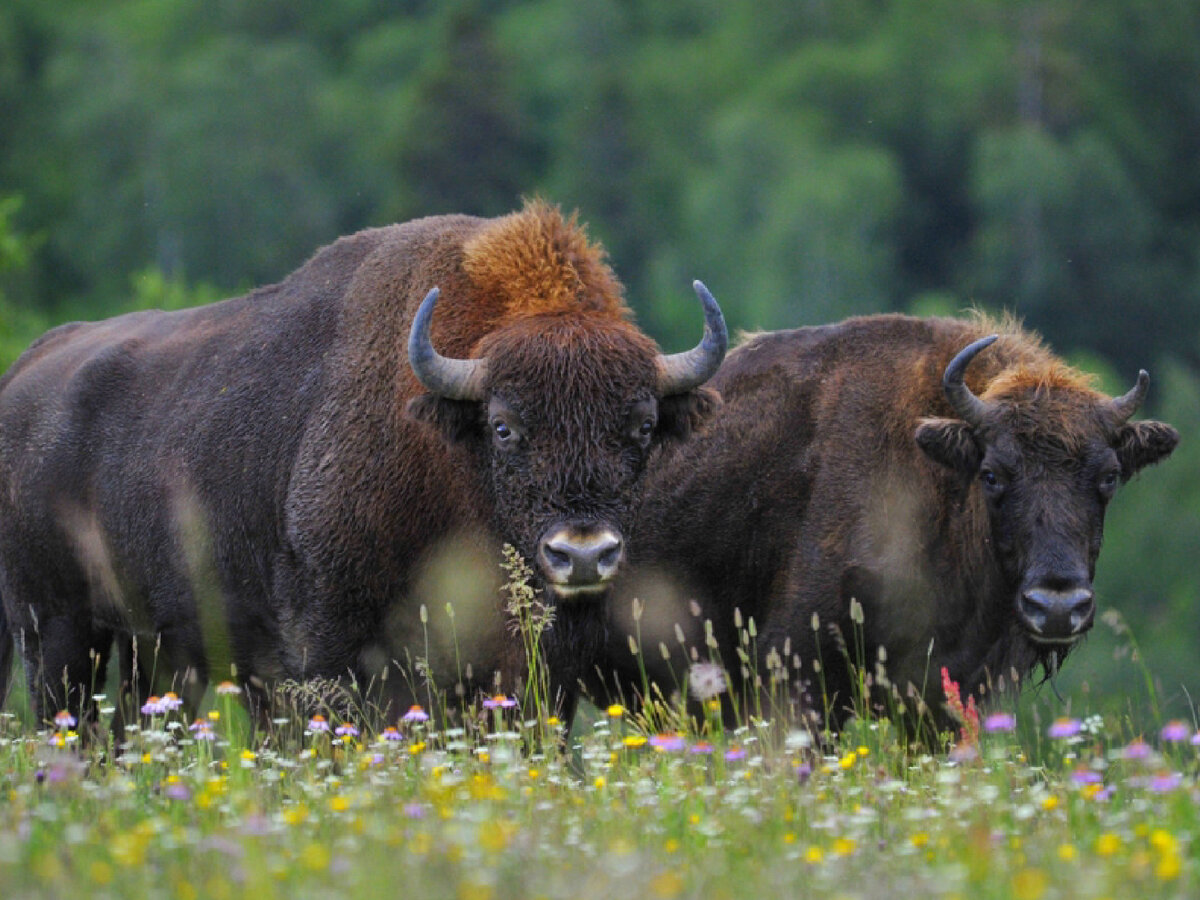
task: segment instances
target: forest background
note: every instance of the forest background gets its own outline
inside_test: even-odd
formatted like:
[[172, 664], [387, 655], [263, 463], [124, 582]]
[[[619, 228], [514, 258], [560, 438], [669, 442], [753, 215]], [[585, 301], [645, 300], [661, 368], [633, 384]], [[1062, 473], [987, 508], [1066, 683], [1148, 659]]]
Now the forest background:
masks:
[[439, 213], [504, 214], [535, 193], [578, 212], [605, 245], [643, 326], [669, 351], [694, 344], [696, 312], [689, 281], [701, 277], [715, 291], [733, 328], [774, 330], [876, 312], [952, 313], [973, 307], [1013, 311], [1114, 394], [1128, 389], [1141, 366], [1153, 374], [1147, 413], [1173, 422], [1184, 436], [1174, 458], [1125, 487], [1112, 507], [1096, 585], [1102, 611], [1114, 611], [1067, 664], [1057, 686], [1068, 704], [1193, 717], [1191, 698], [1200, 696], [1198, 586], [1200, 535], [1200, 2], [1193, 0], [793, 0], [586, 0], [8, 0], [0, 9], [0, 367], [52, 324], [140, 308], [205, 302], [279, 279], [336, 236], [374, 225]]

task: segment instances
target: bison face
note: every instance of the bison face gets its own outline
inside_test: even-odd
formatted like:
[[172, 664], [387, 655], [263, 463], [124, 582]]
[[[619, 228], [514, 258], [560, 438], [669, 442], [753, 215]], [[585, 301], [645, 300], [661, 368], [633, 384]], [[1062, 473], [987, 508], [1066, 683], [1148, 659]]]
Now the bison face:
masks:
[[1167, 457], [1179, 439], [1176, 430], [1160, 422], [1127, 422], [1144, 396], [1149, 377], [1142, 372], [1137, 387], [1123, 397], [1111, 401], [1065, 377], [1061, 383], [1026, 384], [1016, 378], [978, 399], [966, 388], [961, 376], [969, 360], [993, 339], [986, 339], [970, 346], [948, 367], [943, 382], [948, 400], [962, 419], [927, 419], [917, 428], [916, 441], [930, 458], [976, 480], [986, 508], [994, 552], [1013, 591], [1015, 616], [1034, 644], [1062, 648], [1076, 642], [1093, 625], [1095, 609], [1092, 581], [1102, 538], [1105, 509], [1119, 485], [1145, 466]]
[[416, 418], [438, 424], [450, 440], [467, 443], [485, 480], [495, 534], [534, 563], [544, 585], [558, 600], [603, 598], [625, 559], [625, 541], [649, 456], [662, 441], [683, 438], [719, 401], [714, 393], [698, 386], [719, 366], [725, 344], [723, 320], [712, 301], [705, 340], [716, 331], [716, 344], [673, 356], [661, 357], [652, 341], [623, 320], [575, 315], [541, 315], [516, 319], [488, 335], [477, 348], [485, 364], [471, 369], [468, 377], [475, 379], [470, 396], [447, 396], [443, 389], [414, 399], [409, 410]]

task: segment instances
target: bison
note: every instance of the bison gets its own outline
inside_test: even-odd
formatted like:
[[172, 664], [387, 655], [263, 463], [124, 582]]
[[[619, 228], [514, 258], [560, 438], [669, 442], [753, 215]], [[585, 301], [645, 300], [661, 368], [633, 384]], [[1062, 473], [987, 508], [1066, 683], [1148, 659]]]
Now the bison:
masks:
[[[490, 689], [496, 671], [511, 690], [524, 662], [520, 640], [511, 635], [490, 575], [440, 595], [427, 572], [458, 574], [482, 554], [495, 572], [502, 541], [520, 552], [557, 615], [543, 648], [556, 685], [569, 690], [602, 639], [602, 601], [625, 556], [631, 514], [650, 457], [662, 443], [685, 436], [718, 402], [702, 385], [720, 365], [727, 342], [718, 304], [697, 281], [706, 321], [702, 342], [689, 351], [666, 356], [632, 323], [621, 285], [581, 225], [544, 201], [529, 201], [521, 211], [493, 220], [452, 214], [362, 231], [325, 247], [280, 283], [207, 306], [173, 312], [149, 311], [58, 327], [37, 340], [0, 380], [0, 676], [7, 681], [14, 638], [21, 649], [38, 718], [79, 705], [102, 681], [115, 636], [125, 676], [146, 692], [149, 668], [182, 679], [194, 703], [209, 677], [232, 672], [256, 694], [276, 680], [353, 676], [361, 686], [412, 663], [431, 681]], [[429, 638], [428, 609], [441, 616], [444, 600], [458, 604], [453, 637]], [[392, 678], [386, 698], [405, 703], [415, 688], [410, 675]], [[464, 613], [472, 589], [484, 609]]]
[[[725, 402], [704, 433], [681, 445], [654, 468], [634, 530], [633, 577], [611, 604], [609, 649], [590, 686], [596, 692], [642, 692], [644, 676], [668, 695], [690, 661], [716, 649], [735, 680], [782, 674], [804, 683], [817, 713], [836, 725], [860, 695], [854, 673], [897, 689], [888, 700], [919, 707], [926, 687], [941, 688], [940, 669], [973, 694], [1045, 665], [1050, 672], [1091, 627], [1095, 613], [1093, 579], [1107, 506], [1120, 484], [1172, 452], [1179, 434], [1159, 421], [1129, 421], [1145, 396], [1149, 377], [1142, 371], [1133, 390], [1113, 400], [1096, 392], [1087, 376], [1066, 365], [1013, 322], [885, 315], [752, 337], [732, 353], [711, 383]], [[633, 657], [627, 642], [636, 636], [643, 648]], [[923, 693], [912, 701], [909, 684]]]

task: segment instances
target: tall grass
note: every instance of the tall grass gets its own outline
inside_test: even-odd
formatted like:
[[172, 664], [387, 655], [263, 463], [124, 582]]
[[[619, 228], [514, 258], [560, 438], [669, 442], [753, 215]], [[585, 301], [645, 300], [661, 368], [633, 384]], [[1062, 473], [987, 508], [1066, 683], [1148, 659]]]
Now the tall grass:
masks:
[[[864, 897], [922, 896], [976, 898], [1189, 897], [1200, 891], [1200, 741], [1193, 722], [1163, 722], [1151, 732], [1134, 732], [1121, 716], [1077, 710], [1060, 717], [1047, 694], [983, 710], [973, 737], [959, 723], [931, 746], [911, 745], [894, 719], [863, 704], [839, 734], [824, 733], [786, 701], [786, 677], [767, 681], [764, 702], [740, 699], [735, 721], [718, 714], [732, 673], [695, 667], [681, 677], [679, 698], [659, 695], [636, 712], [615, 704], [578, 722], [568, 745], [545, 737], [557, 733], [541, 676], [534, 595], [515, 594], [530, 615], [515, 636], [528, 652], [531, 674], [518, 698], [470, 698], [455, 722], [416, 709], [386, 724], [346, 707], [348, 717], [292, 712], [251, 730], [230, 684], [222, 686], [198, 721], [186, 721], [179, 709], [150, 710], [126, 729], [125, 738], [84, 744], [69, 721], [38, 731], [9, 713], [0, 720], [0, 890], [7, 897], [406, 897], [487, 900], [491, 898]], [[752, 622], [745, 622], [742, 665], [758, 668]], [[98, 700], [102, 729], [115, 713], [110, 701]], [[519, 566], [510, 568], [509, 600], [523, 580]]]

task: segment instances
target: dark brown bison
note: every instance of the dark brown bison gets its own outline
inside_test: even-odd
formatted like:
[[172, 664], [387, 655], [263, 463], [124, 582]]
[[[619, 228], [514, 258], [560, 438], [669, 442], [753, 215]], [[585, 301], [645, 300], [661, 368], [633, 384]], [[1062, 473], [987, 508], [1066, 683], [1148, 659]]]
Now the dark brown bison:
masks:
[[[399, 661], [448, 689], [469, 679], [490, 690], [494, 671], [511, 690], [524, 662], [519, 639], [509, 634], [492, 578], [454, 580], [481, 551], [495, 573], [502, 541], [529, 559], [558, 617], [546, 635], [548, 662], [558, 684], [573, 686], [603, 633], [599, 602], [622, 563], [633, 503], [639, 494], [648, 458], [664, 440], [682, 437], [717, 401], [701, 386], [722, 361], [727, 339], [719, 307], [697, 282], [706, 317], [705, 336], [694, 350], [665, 357], [632, 323], [618, 281], [580, 226], [543, 202], [534, 202], [499, 220], [450, 215], [364, 231], [325, 247], [284, 282], [209, 306], [176, 312], [154, 311], [59, 327], [38, 340], [0, 381], [0, 585], [5, 621], [0, 631], [0, 672], [8, 673], [13, 636], [22, 651], [39, 717], [78, 704], [102, 679], [113, 636], [145, 635], [138, 645], [118, 639], [128, 677], [188, 673], [193, 695], [210, 674], [259, 686], [271, 680], [353, 675], [364, 685]], [[430, 636], [431, 619], [451, 613], [455, 632]], [[449, 596], [427, 581], [430, 570], [448, 574]], [[393, 675], [391, 697], [402, 702], [412, 685]]]
[[[665, 694], [681, 681], [691, 647], [705, 660], [713, 643], [736, 681], [757, 663], [805, 680], [820, 713], [822, 690], [836, 720], [855, 697], [848, 658], [875, 681], [878, 664], [909, 706], [908, 684], [939, 693], [941, 667], [972, 693], [1043, 664], [1053, 667], [1090, 628], [1094, 617], [1093, 579], [1107, 505], [1120, 483], [1171, 453], [1179, 435], [1162, 422], [1130, 422], [1147, 390], [1145, 371], [1127, 395], [1111, 400], [1012, 323], [882, 316], [753, 337], [731, 354], [712, 382], [725, 402], [704, 433], [681, 445], [654, 468], [633, 533], [635, 579], [613, 600], [610, 648], [592, 688], [640, 692], [643, 666]], [[631, 620], [631, 596], [645, 604], [639, 622]], [[644, 647], [638, 660], [626, 644], [635, 633]]]

